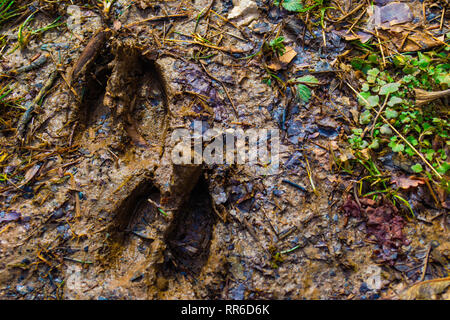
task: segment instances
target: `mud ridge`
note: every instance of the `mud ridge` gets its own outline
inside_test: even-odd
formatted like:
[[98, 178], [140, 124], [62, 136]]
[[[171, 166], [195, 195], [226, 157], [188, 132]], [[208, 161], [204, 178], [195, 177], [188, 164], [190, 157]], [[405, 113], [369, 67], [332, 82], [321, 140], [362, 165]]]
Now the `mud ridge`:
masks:
[[91, 70], [86, 73], [86, 78], [84, 87], [81, 92], [81, 103], [77, 117], [79, 123], [78, 128], [78, 133], [81, 133], [94, 124], [100, 116], [105, 116], [109, 111], [104, 104], [103, 101], [107, 88], [107, 83], [110, 77], [112, 71], [108, 65], [113, 59], [110, 50], [106, 50], [97, 58], [92, 67]]

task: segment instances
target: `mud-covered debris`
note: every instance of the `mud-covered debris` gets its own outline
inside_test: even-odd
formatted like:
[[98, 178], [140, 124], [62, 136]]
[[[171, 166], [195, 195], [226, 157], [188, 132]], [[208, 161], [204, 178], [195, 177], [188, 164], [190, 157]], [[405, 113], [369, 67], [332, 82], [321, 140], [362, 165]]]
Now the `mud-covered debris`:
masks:
[[6, 222], [19, 221], [17, 220], [21, 219], [21, 215], [19, 212], [13, 211], [8, 213], [7, 213], [2, 216], [0, 212], [0, 224]]

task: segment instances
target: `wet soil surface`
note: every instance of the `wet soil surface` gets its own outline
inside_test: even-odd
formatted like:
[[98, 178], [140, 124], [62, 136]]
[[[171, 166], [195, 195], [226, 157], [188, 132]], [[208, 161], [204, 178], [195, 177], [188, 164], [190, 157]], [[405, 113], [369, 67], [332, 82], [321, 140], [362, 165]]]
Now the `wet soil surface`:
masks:
[[[280, 74], [284, 79], [314, 73], [320, 80], [309, 103], [298, 102], [289, 90], [283, 93], [261, 81], [267, 74], [258, 62], [243, 58], [258, 51], [265, 33], [275, 30], [282, 17], [259, 1], [246, 1], [253, 5], [228, 23], [215, 14], [197, 23], [196, 16], [211, 3], [203, 0], [168, 2], [161, 6], [142, 0], [131, 6], [122, 0], [116, 2], [112, 9], [117, 18], [106, 23], [98, 11], [89, 9], [80, 3], [59, 5], [70, 31], [49, 30], [40, 39], [32, 39], [25, 49], [16, 51], [2, 61], [2, 68], [16, 68], [28, 64], [36, 53], [51, 55], [41, 68], [18, 76], [14, 95], [32, 101], [51, 73], [57, 70], [59, 76], [41, 107], [37, 108], [28, 124], [25, 140], [18, 146], [14, 136], [4, 130], [0, 135], [2, 146], [11, 155], [2, 165], [3, 173], [23, 172], [27, 183], [2, 184], [0, 211], [0, 297], [5, 299], [389, 299], [415, 295], [409, 290], [415, 282], [448, 277], [449, 258], [448, 215], [428, 201], [419, 213], [423, 220], [415, 220], [385, 204], [354, 198], [354, 176], [338, 170], [333, 164], [333, 156], [345, 155], [347, 146], [342, 136], [349, 131], [349, 119], [357, 118], [358, 105], [353, 93], [339, 82], [335, 71], [338, 67], [337, 56], [346, 50], [346, 41], [331, 33], [326, 39], [325, 49], [321, 31], [308, 30], [292, 17], [285, 17], [287, 22], [280, 32], [298, 55]], [[210, 128], [278, 128], [281, 133], [281, 158], [279, 168], [241, 165], [174, 165], [170, 158], [175, 143], [169, 137], [176, 128], [192, 129], [194, 120], [202, 120]], [[113, 34], [101, 43], [97, 54], [73, 79], [71, 70], [94, 34], [106, 26], [112, 28]], [[194, 30], [202, 34], [213, 31], [220, 39], [221, 50], [198, 51], [205, 48], [183, 43]], [[431, 286], [419, 294], [426, 298], [450, 298], [446, 288]], [[214, 11], [226, 17], [239, 1], [215, 1]], [[164, 16], [169, 13], [187, 16], [146, 23], [135, 23], [147, 18]], [[37, 15], [33, 28], [48, 24], [49, 17]], [[80, 11], [85, 23], [79, 24], [70, 17]], [[313, 172], [312, 178], [317, 191], [313, 191], [308, 172]]]

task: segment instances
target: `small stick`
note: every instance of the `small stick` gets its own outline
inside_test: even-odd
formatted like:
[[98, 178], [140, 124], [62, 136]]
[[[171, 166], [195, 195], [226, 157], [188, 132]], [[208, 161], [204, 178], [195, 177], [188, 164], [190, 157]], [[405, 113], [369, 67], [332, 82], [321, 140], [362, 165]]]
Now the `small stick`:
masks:
[[260, 241], [255, 232], [253, 228], [247, 220], [248, 219], [244, 217], [242, 220], [243, 222], [247, 228], [252, 237], [259, 243], [259, 241]]
[[69, 146], [72, 146], [73, 138], [74, 133], [77, 125], [78, 125], [78, 121], [76, 121], [73, 126], [71, 132], [69, 139]]
[[303, 187], [289, 180], [285, 179], [283, 179], [282, 182], [290, 185], [306, 193], [308, 193], [308, 191]]
[[10, 74], [11, 75], [15, 75], [33, 70], [38, 68], [42, 66], [46, 63], [49, 56], [49, 54], [46, 54], [42, 56], [28, 65], [20, 67], [11, 71]]
[[230, 96], [226, 87], [223, 82], [210, 74], [209, 73], [206, 68], [203, 64], [204, 63], [200, 62], [201, 65], [207, 75], [214, 80], [220, 83], [222, 86], [230, 102], [235, 113], [236, 117], [238, 117], [238, 112], [233, 102], [233, 101]]
[[295, 226], [293, 226], [281, 232], [280, 233], [278, 236], [279, 241], [280, 241], [286, 238], [290, 235], [295, 231], [297, 230], [297, 227]]
[[225, 223], [226, 223], [226, 217], [221, 214], [220, 213], [218, 210], [214, 201], [212, 201], [212, 206], [213, 210], [218, 217]]
[[362, 209], [361, 203], [360, 203], [358, 195], [357, 187], [357, 183], [355, 181], [353, 184], [353, 190], [355, 201], [356, 201], [358, 205], [360, 210]]
[[422, 4], [422, 8], [423, 18], [424, 19], [423, 21], [424, 25], [426, 21], [427, 21], [426, 14], [426, 7], [425, 0]]
[[401, 43], [399, 48], [398, 48], [400, 52], [403, 48], [404, 46], [404, 43], [405, 45], [407, 39], [408, 39], [410, 32], [409, 30], [403, 39]]
[[42, 100], [52, 86], [58, 75], [58, 71], [53, 71], [41, 90], [40, 91], [26, 111], [25, 111], [20, 120], [17, 129], [17, 138], [23, 142], [25, 138], [26, 129], [29, 122], [31, 120], [32, 114], [36, 107], [40, 106], [42, 104]]
[[309, 180], [313, 189], [313, 191], [317, 196], [318, 194], [318, 193], [313, 180], [312, 173], [307, 156], [305, 156], [306, 163], [307, 167], [307, 172]]
[[355, 25], [359, 22], [359, 20], [363, 17], [367, 10], [367, 7], [362, 13], [356, 20], [348, 30], [347, 33], [350, 33]]
[[244, 53], [249, 51], [247, 49], [247, 51], [233, 47], [229, 47], [229, 48], [222, 46], [217, 46], [204, 43], [197, 41], [186, 40], [178, 39], [165, 39], [165, 41], [176, 42], [181, 42], [186, 43], [199, 45], [213, 49], [225, 52], [232, 54], [237, 53]]
[[265, 218], [268, 222], [272, 230], [276, 236], [278, 236], [278, 232], [277, 232], [272, 224], [270, 219], [267, 215], [265, 210], [262, 206], [261, 208]]
[[420, 278], [418, 282], [422, 282], [424, 279], [426, 275], [426, 270], [427, 272], [428, 266], [429, 256], [432, 249], [432, 242], [431, 242], [428, 244], [427, 251], [423, 265], [422, 273]]
[[229, 20], [225, 18], [213, 10], [211, 8], [210, 12], [211, 12], [227, 23], [228, 23], [241, 32], [242, 35], [246, 38], [247, 38], [245, 33], [235, 24]]
[[93, 262], [89, 261], [85, 261], [73, 258], [67, 257], [63, 257], [63, 259], [68, 261], [75, 262], [83, 264], [93, 264]]
[[339, 22], [345, 19], [349, 16], [356, 12], [357, 11], [365, 5], [364, 1], [363, 3], [362, 1], [361, 3], [348, 13], [345, 15], [341, 17], [335, 22]]
[[387, 103], [390, 94], [389, 92], [386, 96], [385, 100], [379, 111], [377, 113], [370, 130], [371, 137], [373, 137], [374, 130], [378, 119], [381, 113], [384, 109]]
[[439, 207], [440, 204], [430, 184], [427, 178], [425, 181], [425, 182], [435, 202], [438, 207]]
[[186, 14], [171, 14], [173, 15], [168, 15], [151, 17], [149, 18], [134, 22], [124, 26], [124, 28], [129, 28], [143, 23], [152, 22], [164, 21], [177, 18], [186, 18], [189, 16]]
[[375, 29], [378, 42], [382, 56], [383, 64], [384, 67], [386, 67], [386, 63], [383, 47], [381, 43], [381, 41], [379, 37], [379, 35], [378, 28]]

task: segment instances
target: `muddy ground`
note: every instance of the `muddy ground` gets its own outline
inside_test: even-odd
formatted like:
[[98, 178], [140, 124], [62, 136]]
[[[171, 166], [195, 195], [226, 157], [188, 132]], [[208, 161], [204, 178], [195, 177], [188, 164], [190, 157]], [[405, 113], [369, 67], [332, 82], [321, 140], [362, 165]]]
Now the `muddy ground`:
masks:
[[[349, 122], [359, 110], [354, 94], [338, 78], [339, 57], [349, 45], [334, 33], [327, 33], [325, 48], [320, 30], [306, 30], [295, 17], [269, 10], [262, 0], [228, 22], [213, 13], [197, 22], [197, 16], [212, 2], [203, 0], [163, 2], [138, 1], [134, 4], [121, 0], [115, 2], [111, 10], [114, 19], [107, 20], [101, 12], [76, 1], [59, 4], [57, 11], [67, 23], [67, 28], [49, 30], [1, 60], [2, 73], [28, 65], [39, 55], [47, 59], [38, 68], [15, 75], [14, 97], [23, 98], [22, 105], [29, 105], [54, 74], [55, 79], [42, 105], [35, 108], [22, 137], [13, 131], [1, 131], [2, 150], [10, 156], [2, 164], [3, 173], [22, 172], [23, 180], [3, 183], [0, 195], [2, 216], [0, 235], [0, 298], [5, 299], [345, 299], [450, 298], [447, 285], [423, 287], [419, 292], [409, 290], [415, 282], [447, 277], [450, 251], [447, 213], [425, 201], [418, 213], [420, 220], [411, 218], [400, 210], [394, 214], [404, 217], [403, 243], [387, 249], [369, 236], [365, 219], [346, 215], [342, 207], [354, 193], [353, 183], [358, 178], [336, 169], [332, 156], [345, 154]], [[191, 129], [193, 120], [202, 120], [211, 128], [280, 128], [281, 158], [279, 168], [241, 165], [174, 165], [170, 159], [174, 146], [170, 133], [179, 128]], [[285, 78], [312, 72], [321, 81], [308, 104], [297, 102], [290, 91], [283, 92], [262, 82], [267, 73], [256, 60], [241, 58], [256, 52], [267, 34], [283, 21], [285, 26], [279, 31], [297, 54], [282, 73]], [[212, 33], [221, 38], [219, 50], [207, 51], [215, 54], [205, 59], [192, 59], [203, 47], [182, 42], [195, 30], [200, 34]], [[237, 3], [254, 1], [215, 1], [213, 9], [223, 17], [229, 17]], [[55, 17], [38, 11], [30, 26], [34, 29], [52, 22]], [[96, 53], [80, 65], [86, 46], [91, 46]], [[139, 23], [143, 19], [165, 16], [169, 14], [181, 16]], [[316, 189], [314, 193], [308, 174], [308, 164]]]

